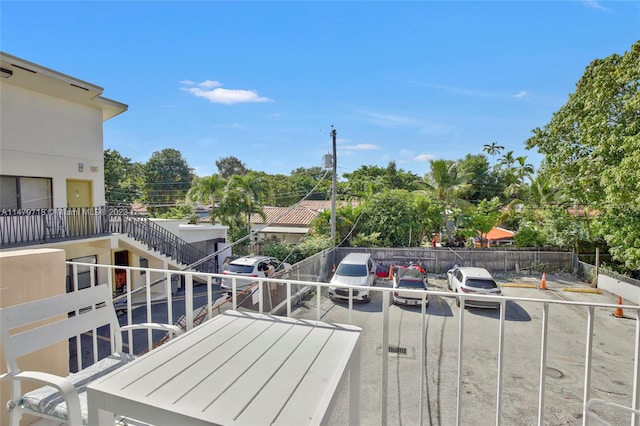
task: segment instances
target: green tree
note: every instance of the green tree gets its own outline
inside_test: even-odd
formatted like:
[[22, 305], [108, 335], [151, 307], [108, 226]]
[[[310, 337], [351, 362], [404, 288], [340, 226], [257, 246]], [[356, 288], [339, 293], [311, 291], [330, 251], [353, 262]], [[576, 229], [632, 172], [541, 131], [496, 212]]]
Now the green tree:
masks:
[[375, 166], [362, 166], [358, 169], [350, 173], [343, 174], [343, 177], [348, 181], [344, 186], [346, 192], [353, 198], [360, 198], [367, 194], [371, 194], [386, 189], [410, 189], [419, 176], [413, 173], [397, 168], [395, 161], [390, 161], [386, 168]]
[[245, 175], [250, 172], [246, 167], [244, 163], [234, 156], [230, 156], [221, 158], [215, 162], [219, 172], [220, 177], [224, 179], [228, 179], [234, 175]]
[[449, 220], [450, 213], [453, 207], [467, 205], [466, 201], [458, 197], [459, 192], [465, 190], [465, 178], [459, 172], [457, 163], [450, 160], [430, 160], [430, 171], [424, 176], [423, 180], [415, 182], [419, 185], [425, 188], [433, 194], [435, 198], [440, 204], [442, 216], [448, 241], [452, 241], [452, 225]]
[[144, 183], [141, 164], [132, 162], [130, 158], [122, 156], [117, 150], [108, 149], [104, 151], [104, 169], [105, 191], [105, 198], [108, 204], [124, 204], [129, 205], [140, 198], [142, 194], [141, 188], [143, 187]]
[[[362, 212], [362, 206], [355, 206], [348, 205], [336, 209], [336, 239], [335, 244], [343, 246], [350, 246], [352, 240], [359, 234], [361, 227], [359, 223]], [[330, 226], [331, 210], [326, 210], [319, 213], [310, 225], [314, 230], [314, 234], [318, 236], [330, 238]]]
[[623, 55], [614, 54], [604, 59], [596, 59], [589, 64], [566, 104], [557, 111], [545, 127], [534, 129], [533, 135], [526, 143], [527, 149], [535, 148], [545, 156], [540, 173], [547, 175], [550, 181], [561, 182], [567, 193], [582, 201], [588, 207], [599, 212], [598, 220], [602, 225], [600, 233], [609, 245], [612, 256], [631, 271], [640, 269], [640, 192], [637, 187], [640, 180], [640, 78], [640, 40]]
[[231, 227], [244, 227], [249, 233], [251, 229], [251, 214], [258, 214], [266, 221], [266, 216], [263, 209], [264, 202], [269, 196], [269, 188], [266, 180], [256, 172], [250, 172], [246, 175], [234, 175], [228, 180], [221, 200], [218, 207], [212, 211], [211, 216], [213, 220], [219, 219], [223, 225], [227, 225]]
[[144, 195], [144, 201], [149, 205], [149, 210], [152, 215], [165, 213], [171, 207], [176, 206], [178, 202], [184, 201], [185, 195], [190, 188], [193, 177], [192, 171], [187, 162], [179, 151], [171, 148], [167, 148], [160, 151], [154, 152], [144, 167], [145, 186], [143, 191]]
[[315, 191], [306, 198], [310, 200], [326, 200], [330, 198], [332, 181], [330, 172], [319, 167], [313, 167], [311, 168], [298, 168], [290, 172], [289, 183], [290, 193], [294, 198], [289, 201], [286, 205], [290, 205], [296, 202], [313, 190]]
[[227, 182], [217, 174], [205, 177], [195, 177], [193, 180], [192, 185], [187, 194], [187, 197], [192, 201], [210, 205], [215, 207], [221, 198]]
[[520, 156], [515, 158], [515, 167], [510, 171], [512, 177], [510, 184], [506, 187], [504, 192], [506, 196], [512, 199], [521, 197], [523, 193], [527, 192], [528, 181], [531, 184], [535, 170], [532, 164], [526, 163], [527, 157], [525, 156]]
[[402, 189], [388, 189], [377, 193], [363, 203], [359, 229], [362, 236], [378, 235], [378, 246], [399, 247], [414, 247], [422, 245], [426, 235], [431, 237], [431, 233], [440, 223], [440, 205], [423, 191], [409, 191]]
[[499, 175], [494, 169], [490, 169], [489, 164], [485, 156], [481, 154], [475, 155], [467, 154], [465, 158], [457, 161], [457, 168], [460, 174], [465, 177], [466, 185], [460, 187], [457, 193], [458, 197], [473, 203], [486, 198], [489, 199], [502, 194], [504, 186], [500, 180]]
[[475, 206], [470, 207], [465, 210], [464, 230], [463, 235], [469, 238], [480, 237], [481, 247], [484, 247], [487, 243], [487, 234], [496, 226], [500, 223], [501, 211], [501, 201], [496, 197], [490, 200], [483, 199]]

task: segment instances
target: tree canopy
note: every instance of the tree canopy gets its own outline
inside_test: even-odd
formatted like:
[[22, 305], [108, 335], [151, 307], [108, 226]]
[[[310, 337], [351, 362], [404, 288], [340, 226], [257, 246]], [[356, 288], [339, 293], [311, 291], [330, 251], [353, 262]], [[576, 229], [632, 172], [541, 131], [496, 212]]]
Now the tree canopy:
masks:
[[535, 148], [545, 156], [540, 173], [548, 176], [549, 181], [562, 183], [562, 192], [576, 201], [577, 207], [597, 212], [598, 221], [602, 226], [602, 235], [610, 246], [612, 254], [630, 269], [640, 269], [640, 166], [640, 72], [640, 41], [634, 44], [624, 55], [614, 54], [604, 59], [596, 59], [588, 66], [567, 103], [556, 112], [545, 127], [535, 129], [533, 137], [526, 141], [527, 148]]
[[184, 201], [187, 192], [190, 188], [193, 177], [193, 173], [187, 162], [179, 151], [175, 149], [168, 148], [154, 152], [149, 160], [144, 166], [144, 170], [145, 186], [143, 192], [144, 201], [149, 205], [149, 209], [152, 213], [159, 212], [165, 212], [179, 202]]

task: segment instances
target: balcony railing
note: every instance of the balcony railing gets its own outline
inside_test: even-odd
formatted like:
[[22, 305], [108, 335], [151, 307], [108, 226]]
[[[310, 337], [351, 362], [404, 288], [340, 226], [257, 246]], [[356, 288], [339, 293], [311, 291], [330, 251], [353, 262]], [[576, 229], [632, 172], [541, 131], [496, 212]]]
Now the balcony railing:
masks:
[[134, 212], [127, 207], [107, 206], [103, 207], [5, 210], [0, 213], [0, 247], [4, 248], [56, 242], [109, 235], [114, 233], [125, 234], [145, 245], [148, 249], [157, 251], [184, 265], [196, 265], [192, 268], [201, 272], [213, 272], [217, 271], [215, 258], [200, 262], [208, 255], [145, 217]]
[[[478, 313], [463, 308], [468, 295], [438, 290], [407, 290], [430, 300], [429, 307], [399, 308], [390, 303], [392, 288], [379, 286], [371, 287], [373, 302], [365, 305], [349, 302], [336, 304], [327, 299], [327, 283], [314, 281], [323, 267], [321, 257], [295, 266], [283, 279], [258, 279], [251, 291], [233, 292], [229, 299], [216, 284], [223, 275], [122, 267], [131, 271], [147, 271], [147, 286], [133, 290], [127, 284], [127, 297], [120, 307], [127, 314], [122, 316], [123, 324], [156, 321], [160, 318], [170, 323], [181, 323], [188, 330], [225, 309], [251, 309], [263, 313], [353, 324], [363, 328], [361, 419], [368, 424], [587, 424], [594, 419], [606, 424], [629, 424], [637, 426], [640, 419], [640, 306], [565, 300], [545, 297], [473, 296], [500, 302], [498, 312]], [[151, 273], [166, 275], [167, 300], [151, 301]], [[409, 334], [415, 337], [413, 358], [403, 361], [392, 343]], [[184, 294], [172, 295], [168, 284], [175, 275], [184, 277]], [[136, 308], [131, 302], [135, 291], [146, 295], [146, 304]], [[148, 333], [137, 338], [145, 340], [147, 349], [157, 344], [156, 336]], [[471, 354], [478, 354], [484, 361], [481, 365], [467, 364]], [[622, 323], [610, 313], [623, 308], [627, 313]], [[605, 347], [596, 337], [606, 336], [613, 347]], [[114, 269], [114, 266], [81, 264], [93, 268]], [[454, 308], [455, 297], [460, 299], [461, 309]], [[434, 379], [438, 390], [429, 389]], [[133, 342], [134, 336], [131, 331], [127, 340]], [[487, 334], [480, 341], [477, 332]], [[351, 292], [358, 287], [344, 286]]]

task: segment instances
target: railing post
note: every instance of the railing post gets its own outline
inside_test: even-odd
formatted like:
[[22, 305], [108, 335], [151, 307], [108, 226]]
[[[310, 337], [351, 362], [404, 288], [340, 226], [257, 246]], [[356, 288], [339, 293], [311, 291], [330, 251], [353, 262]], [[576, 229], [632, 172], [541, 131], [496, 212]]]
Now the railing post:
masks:
[[594, 309], [593, 305], [588, 307], [587, 328], [587, 332], [585, 348], [585, 374], [583, 404], [583, 424], [586, 426], [589, 422], [586, 403], [590, 400], [591, 374], [592, 357], [593, 339]]
[[460, 296], [459, 293], [455, 295], [460, 299], [459, 313], [460, 315], [459, 321], [458, 342], [458, 354], [457, 377], [457, 390], [456, 413], [456, 425], [460, 425], [461, 419], [461, 405], [462, 383], [463, 345], [464, 320], [465, 304], [465, 298]]
[[[635, 410], [640, 409], [640, 309], [636, 309], [636, 314], [635, 351], [634, 377], [633, 384], [632, 407]], [[640, 415], [632, 412], [631, 423], [634, 424], [638, 424], [640, 419]]]
[[193, 276], [191, 273], [186, 275], [179, 275], [181, 279], [185, 279], [186, 288], [185, 289], [185, 307], [186, 311], [185, 313], [187, 324], [187, 330], [193, 328], [193, 319], [194, 321], [193, 310]]
[[389, 291], [383, 291], [383, 295], [382, 308], [383, 312], [382, 325], [382, 354], [381, 389], [381, 425], [387, 425], [387, 408], [388, 386], [388, 371], [389, 329]]
[[546, 367], [547, 349], [548, 323], [548, 303], [544, 303], [542, 311], [542, 331], [540, 355], [540, 384], [538, 406], [538, 426], [544, 426], [544, 406], [545, 384]]

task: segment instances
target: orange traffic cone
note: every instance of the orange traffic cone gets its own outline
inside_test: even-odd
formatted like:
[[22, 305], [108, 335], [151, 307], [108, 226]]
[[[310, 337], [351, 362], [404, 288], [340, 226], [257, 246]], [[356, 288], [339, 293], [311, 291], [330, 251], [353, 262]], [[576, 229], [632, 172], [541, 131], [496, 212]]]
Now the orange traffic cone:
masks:
[[[617, 308], [616, 308], [613, 315], [616, 317], [621, 318], [625, 317], [624, 316], [623, 309], [619, 307]], [[622, 305], [623, 304], [622, 297], [619, 297], [618, 301], [618, 305]]]
[[388, 276], [388, 279], [391, 280], [393, 279], [393, 265], [390, 265]]
[[547, 289], [546, 282], [546, 272], [543, 272], [543, 273], [540, 285], [540, 289], [545, 290]]

